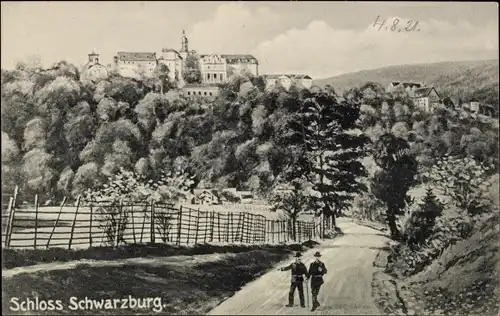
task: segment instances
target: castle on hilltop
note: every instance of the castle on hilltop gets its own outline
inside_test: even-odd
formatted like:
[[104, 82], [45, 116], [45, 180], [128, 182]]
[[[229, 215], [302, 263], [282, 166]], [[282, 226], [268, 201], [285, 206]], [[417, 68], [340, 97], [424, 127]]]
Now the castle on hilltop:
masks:
[[[111, 72], [115, 72], [124, 77], [134, 78], [153, 77], [156, 71], [166, 67], [169, 80], [182, 90], [183, 94], [187, 97], [197, 96], [214, 97], [218, 94], [220, 84], [227, 82], [231, 76], [245, 73], [255, 76], [259, 76], [259, 62], [255, 57], [249, 54], [220, 54], [214, 53], [197, 55], [194, 50], [189, 51], [189, 41], [183, 29], [181, 39], [181, 47], [178, 51], [171, 48], [163, 48], [159, 54], [155, 52], [118, 52], [113, 58], [113, 63], [106, 66], [99, 63], [99, 54], [93, 52], [89, 55], [89, 61], [82, 70], [82, 80], [89, 80], [95, 82], [107, 78]], [[312, 80], [311, 76], [300, 74], [276, 74], [274, 75], [262, 75], [268, 88], [279, 85], [287, 90], [294, 84], [307, 88], [311, 88]], [[195, 83], [189, 75], [186, 81], [186, 69], [192, 69], [194, 65], [196, 73]]]
[[160, 54], [153, 52], [118, 52], [113, 59], [113, 63], [105, 67], [99, 63], [99, 55], [94, 52], [89, 55], [89, 61], [84, 67], [82, 74], [84, 78], [95, 81], [107, 77], [110, 71], [114, 71], [125, 77], [135, 78], [146, 77], [152, 77], [158, 67], [162, 64], [168, 67], [168, 76], [171, 81], [176, 83], [179, 88], [186, 86], [184, 74], [186, 63], [191, 54], [196, 58], [199, 66], [201, 85], [214, 85], [226, 82], [231, 75], [246, 72], [258, 77], [258, 61], [254, 56], [247, 54], [204, 54], [195, 56], [193, 51], [189, 51], [188, 38], [183, 30], [181, 40], [181, 47], [179, 51], [171, 48], [163, 48]]

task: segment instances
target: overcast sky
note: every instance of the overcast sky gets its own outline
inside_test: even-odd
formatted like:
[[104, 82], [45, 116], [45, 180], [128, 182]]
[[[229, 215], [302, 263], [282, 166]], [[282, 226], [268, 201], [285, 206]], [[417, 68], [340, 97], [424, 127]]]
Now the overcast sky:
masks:
[[[163, 47], [179, 49], [181, 32], [185, 28], [191, 48], [200, 53], [251, 53], [259, 60], [261, 73], [306, 73], [317, 79], [348, 72], [391, 65], [411, 63], [498, 58], [498, 3], [436, 2], [425, 3], [399, 2], [376, 3], [350, 2], [120, 2], [1, 2], [1, 54], [2, 68], [12, 68], [17, 61], [36, 56], [47, 66], [59, 60], [65, 60], [79, 66], [87, 62], [87, 54], [94, 50], [101, 54], [101, 62], [108, 64], [117, 51], [160, 52]], [[378, 15], [382, 21], [386, 19], [390, 30], [394, 16], [401, 20], [398, 26], [406, 26], [408, 20], [418, 21], [419, 32], [391, 32], [372, 27]]]

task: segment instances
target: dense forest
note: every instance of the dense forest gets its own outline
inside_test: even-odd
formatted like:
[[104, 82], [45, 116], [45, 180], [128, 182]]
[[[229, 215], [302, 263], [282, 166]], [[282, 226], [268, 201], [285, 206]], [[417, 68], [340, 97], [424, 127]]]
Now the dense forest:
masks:
[[415, 109], [406, 97], [387, 95], [381, 85], [369, 83], [337, 95], [333, 88], [302, 90], [293, 87], [288, 92], [278, 86], [268, 91], [262, 78], [237, 76], [221, 87], [221, 93], [215, 101], [185, 98], [173, 89], [162, 95], [152, 84], [115, 75], [96, 84], [79, 82], [79, 69], [65, 62], [59, 62], [49, 69], [30, 69], [25, 67], [11, 71], [2, 70], [2, 187], [7, 188], [19, 184], [25, 192], [37, 192], [47, 197], [80, 194], [87, 188], [99, 185], [122, 167], [151, 177], [160, 169], [180, 165], [195, 171], [201, 186], [232, 187], [251, 190], [264, 194], [274, 186], [278, 177], [296, 154], [287, 139], [291, 127], [290, 123], [306, 101], [326, 93], [335, 97], [333, 103], [344, 104], [358, 109], [357, 129], [374, 141], [387, 132], [407, 140], [422, 167], [431, 166], [436, 158], [446, 154], [457, 155], [471, 155], [479, 161], [491, 163], [498, 154], [498, 132], [464, 113], [442, 108], [429, 115]]
[[[115, 186], [114, 197], [140, 190], [138, 185], [171, 187], [185, 185], [171, 180], [173, 172], [181, 171], [190, 181], [190, 190], [201, 187], [246, 189], [276, 205], [292, 204], [319, 209], [328, 216], [349, 208], [355, 197], [363, 196], [370, 201], [372, 195], [387, 208], [386, 218], [395, 239], [400, 238], [396, 224], [396, 217], [409, 203], [407, 192], [416, 184], [432, 180], [428, 173], [447, 176], [448, 170], [434, 171], [446, 159], [453, 156], [455, 166], [466, 161], [463, 170], [473, 162], [472, 174], [481, 179], [498, 171], [498, 130], [488, 123], [478, 120], [467, 112], [443, 106], [428, 114], [416, 108], [404, 93], [387, 93], [381, 84], [369, 82], [338, 94], [333, 87], [304, 89], [293, 86], [287, 91], [278, 85], [267, 90], [263, 78], [244, 75], [232, 76], [228, 82], [220, 86], [220, 94], [215, 100], [186, 98], [164, 81], [159, 89], [156, 80], [136, 80], [113, 74], [107, 79], [96, 83], [80, 82], [78, 68], [63, 61], [48, 69], [22, 66], [12, 70], [2, 70], [2, 190], [11, 190], [17, 183], [23, 195], [30, 196], [38, 193], [41, 200], [75, 197], [91, 190], [110, 191], [110, 179], [128, 182], [128, 190], [121, 185]], [[273, 189], [282, 183], [294, 188], [295, 195], [276, 199]], [[460, 205], [472, 213], [475, 206], [468, 201]], [[289, 212], [294, 217], [300, 210], [296, 207]], [[169, 199], [174, 196], [169, 193], [162, 197]]]

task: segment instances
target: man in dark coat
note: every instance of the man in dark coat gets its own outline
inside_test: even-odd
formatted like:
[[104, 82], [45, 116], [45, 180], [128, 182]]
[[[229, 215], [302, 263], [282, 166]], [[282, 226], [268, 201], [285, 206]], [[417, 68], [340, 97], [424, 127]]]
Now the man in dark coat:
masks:
[[326, 265], [318, 259], [322, 256], [318, 251], [314, 255], [316, 258], [316, 260], [310, 264], [310, 269], [309, 267], [308, 275], [311, 279], [311, 287], [312, 301], [313, 305], [311, 310], [314, 311], [320, 305], [317, 299], [321, 285], [324, 283], [323, 279], [323, 275], [327, 273]]
[[289, 294], [289, 304], [285, 307], [292, 307], [294, 304], [294, 297], [295, 289], [298, 289], [300, 302], [301, 307], [305, 307], [304, 300], [303, 284], [304, 280], [304, 274], [307, 279], [308, 275], [307, 267], [301, 261], [300, 257], [302, 256], [300, 252], [297, 252], [295, 256], [296, 261], [288, 266], [280, 269], [282, 271], [286, 271], [291, 269], [291, 284]]

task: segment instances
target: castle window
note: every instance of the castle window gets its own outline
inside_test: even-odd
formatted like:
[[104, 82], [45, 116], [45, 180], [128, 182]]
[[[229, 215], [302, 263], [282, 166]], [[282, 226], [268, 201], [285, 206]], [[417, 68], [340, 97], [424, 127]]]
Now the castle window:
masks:
[[212, 92], [209, 92], [209, 95], [212, 96]]
[[201, 91], [200, 92], [199, 90], [198, 95], [201, 95]]
[[189, 95], [191, 95], [191, 92], [189, 91], [186, 93]]
[[210, 80], [210, 73], [208, 73], [207, 76], [207, 80]]
[[207, 92], [204, 92], [205, 97], [207, 94]]
[[215, 81], [217, 78], [217, 74], [215, 73], [213, 74]]

